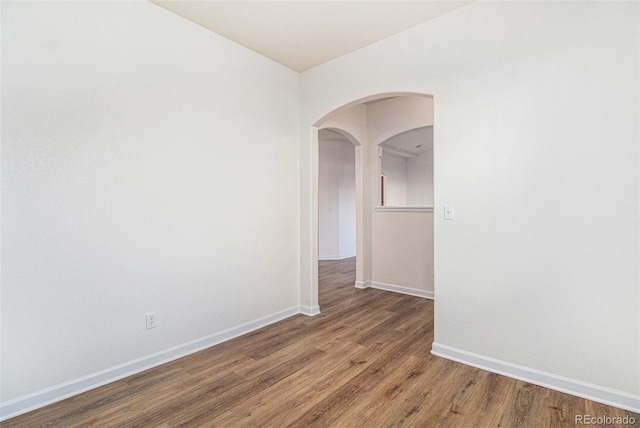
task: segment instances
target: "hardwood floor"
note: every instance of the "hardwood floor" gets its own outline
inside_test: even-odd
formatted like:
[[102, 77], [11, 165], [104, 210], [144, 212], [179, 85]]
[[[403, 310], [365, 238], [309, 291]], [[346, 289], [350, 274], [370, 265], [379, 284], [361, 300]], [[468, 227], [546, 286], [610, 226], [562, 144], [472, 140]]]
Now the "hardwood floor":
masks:
[[65, 427], [78, 426], [165, 427], [183, 426], [258, 427], [310, 426], [325, 427], [378, 427], [395, 426], [418, 427], [504, 427], [575, 426], [575, 415], [622, 417], [629, 415], [635, 418], [635, 426], [640, 426], [640, 415], [554, 391], [456, 363], [429, 354], [433, 336], [433, 301], [374, 289], [361, 290], [353, 288], [355, 260], [320, 262], [320, 301], [322, 314], [315, 317], [298, 315], [228, 342], [4, 422], [1, 427]]

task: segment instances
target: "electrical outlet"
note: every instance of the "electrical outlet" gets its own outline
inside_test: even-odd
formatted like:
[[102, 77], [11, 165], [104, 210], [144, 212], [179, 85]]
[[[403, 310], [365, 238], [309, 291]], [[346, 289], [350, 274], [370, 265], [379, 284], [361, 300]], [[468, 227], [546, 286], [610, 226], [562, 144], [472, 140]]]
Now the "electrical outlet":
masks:
[[155, 312], [151, 312], [146, 314], [146, 329], [151, 329], [156, 327], [157, 325], [157, 321], [156, 314]]

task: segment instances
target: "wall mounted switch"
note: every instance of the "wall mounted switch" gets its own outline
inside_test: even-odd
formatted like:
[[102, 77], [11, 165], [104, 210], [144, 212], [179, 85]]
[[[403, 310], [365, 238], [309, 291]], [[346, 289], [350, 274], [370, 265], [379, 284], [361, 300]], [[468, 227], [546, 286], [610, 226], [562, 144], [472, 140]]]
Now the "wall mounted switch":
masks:
[[454, 206], [445, 204], [444, 207], [444, 219], [447, 220], [453, 220], [455, 219], [454, 210]]

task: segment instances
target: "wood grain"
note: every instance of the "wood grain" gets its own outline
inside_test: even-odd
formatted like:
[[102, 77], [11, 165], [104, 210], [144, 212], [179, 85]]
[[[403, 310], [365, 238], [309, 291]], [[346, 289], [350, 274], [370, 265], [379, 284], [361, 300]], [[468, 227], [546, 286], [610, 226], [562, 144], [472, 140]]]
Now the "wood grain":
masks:
[[636, 419], [635, 426], [640, 426], [640, 415], [540, 387], [436, 357], [430, 354], [433, 337], [433, 301], [372, 289], [355, 289], [354, 284], [355, 258], [342, 261], [320, 261], [319, 297], [322, 313], [316, 317], [296, 316], [200, 352], [3, 422], [1, 427], [74, 427], [95, 426], [118, 427], [330, 427], [575, 427], [575, 415], [622, 417], [629, 415]]

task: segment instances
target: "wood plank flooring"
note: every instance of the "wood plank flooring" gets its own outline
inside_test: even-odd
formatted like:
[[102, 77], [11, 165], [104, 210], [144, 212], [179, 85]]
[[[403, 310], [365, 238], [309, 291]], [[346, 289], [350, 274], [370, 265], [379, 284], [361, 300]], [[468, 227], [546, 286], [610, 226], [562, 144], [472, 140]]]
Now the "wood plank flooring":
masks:
[[433, 339], [433, 301], [374, 289], [361, 290], [353, 288], [355, 259], [337, 262], [320, 262], [320, 302], [322, 314], [315, 317], [295, 316], [228, 342], [4, 422], [1, 427], [58, 427], [95, 426], [118, 427], [389, 427], [552, 427], [575, 426], [575, 415], [622, 417], [632, 415], [640, 427], [640, 415], [554, 391], [470, 367], [430, 355]]

